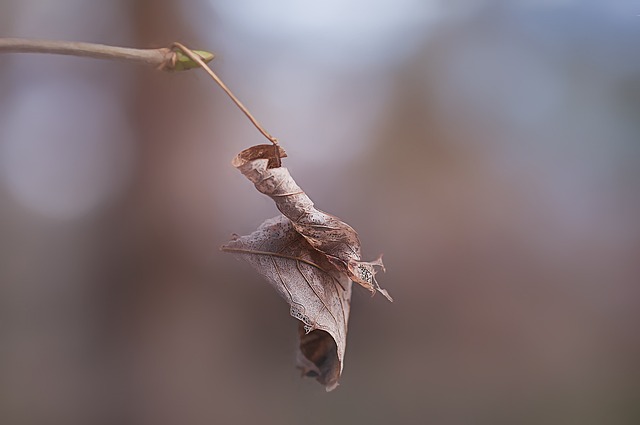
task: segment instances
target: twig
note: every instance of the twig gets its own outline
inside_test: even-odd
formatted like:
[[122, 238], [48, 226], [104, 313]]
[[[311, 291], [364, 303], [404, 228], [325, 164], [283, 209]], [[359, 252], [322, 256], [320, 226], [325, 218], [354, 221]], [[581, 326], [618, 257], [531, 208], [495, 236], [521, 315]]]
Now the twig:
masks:
[[[12, 38], [0, 38], [0, 53], [41, 53], [67, 55], [103, 59], [111, 59], [136, 62], [153, 65], [162, 70], [184, 70], [197, 67], [199, 64], [192, 62], [191, 57], [186, 57], [170, 47], [166, 47], [154, 49], [136, 49], [89, 43], [45, 40]], [[203, 63], [211, 61], [215, 55], [209, 52], [197, 51], [198, 57]]]
[[[174, 71], [191, 69], [201, 66], [224, 91], [260, 132], [274, 145], [278, 146], [278, 140], [267, 132], [240, 101], [221, 80], [206, 64], [214, 58], [213, 54], [209, 52], [190, 49], [180, 43], [175, 42], [168, 47], [153, 49], [136, 49], [88, 43], [14, 38], [0, 38], [0, 53], [41, 53], [67, 55], [103, 59], [111, 59], [143, 63], [153, 65], [162, 70]], [[280, 158], [278, 154], [274, 159], [277, 167], [281, 165]]]
[[[213, 71], [195, 53], [180, 43], [173, 43], [174, 48], [178, 48], [188, 57], [199, 64], [224, 91], [260, 132], [262, 134], [274, 145], [278, 146], [278, 140], [267, 132], [248, 110]], [[276, 155], [275, 160], [278, 168], [281, 164], [279, 155]]]

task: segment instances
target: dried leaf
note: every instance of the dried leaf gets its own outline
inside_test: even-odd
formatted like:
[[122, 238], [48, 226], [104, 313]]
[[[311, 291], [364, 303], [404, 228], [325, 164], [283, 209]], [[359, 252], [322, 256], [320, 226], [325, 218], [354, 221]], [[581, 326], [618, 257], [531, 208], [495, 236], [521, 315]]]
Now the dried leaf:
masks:
[[305, 376], [312, 376], [325, 385], [328, 391], [336, 387], [342, 370], [346, 341], [352, 281], [363, 286], [375, 294], [376, 290], [392, 301], [390, 295], [378, 285], [375, 276], [377, 267], [384, 268], [381, 258], [368, 263], [361, 259], [360, 242], [354, 229], [336, 217], [316, 209], [312, 201], [293, 180], [287, 169], [281, 167], [280, 159], [287, 154], [277, 145], [257, 145], [243, 151], [233, 160], [233, 164], [251, 181], [260, 192], [272, 198], [282, 215], [266, 221], [252, 234], [242, 237], [236, 236], [222, 249], [236, 253], [270, 281], [282, 297], [289, 303], [292, 315], [302, 322], [299, 326], [300, 343], [297, 361]]
[[271, 282], [281, 296], [289, 303], [291, 315], [300, 320], [300, 349], [298, 355], [298, 365], [305, 375], [314, 377], [329, 390], [336, 387], [342, 370], [346, 341], [347, 326], [350, 307], [351, 282], [345, 274], [338, 272], [323, 254], [313, 248], [294, 228], [290, 220], [281, 215], [266, 221], [250, 235], [241, 237], [236, 236], [221, 249], [237, 254]]
[[279, 158], [286, 155], [280, 147], [267, 145], [257, 145], [242, 151], [232, 162], [255, 186], [257, 190], [273, 199], [281, 213], [292, 221], [295, 230], [303, 236], [312, 247], [325, 254], [328, 260], [339, 270], [347, 274], [351, 280], [365, 287], [374, 294], [376, 290], [392, 301], [387, 291], [379, 287], [375, 279], [376, 267], [384, 268], [381, 257], [371, 262], [361, 261], [360, 242], [356, 232], [353, 228], [336, 217], [315, 208], [313, 202], [295, 182], [286, 168], [280, 167], [274, 150], [278, 149]]

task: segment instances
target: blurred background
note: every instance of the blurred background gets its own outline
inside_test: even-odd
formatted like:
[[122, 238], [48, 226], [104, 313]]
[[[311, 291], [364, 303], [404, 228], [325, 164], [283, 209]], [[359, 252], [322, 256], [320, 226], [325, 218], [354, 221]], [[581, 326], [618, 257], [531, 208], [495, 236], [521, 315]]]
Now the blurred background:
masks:
[[0, 422], [8, 424], [640, 424], [640, 53], [640, 2], [628, 0], [375, 0], [273, 0], [112, 0], [1, 0], [0, 35], [94, 42], [135, 47], [161, 47], [175, 41], [217, 53], [212, 67], [290, 154], [284, 164], [320, 208], [341, 217], [360, 232], [365, 260], [384, 252], [388, 272], [378, 280], [395, 298], [393, 305], [355, 286], [342, 386], [328, 395], [314, 380], [301, 380], [294, 366], [297, 324], [276, 292], [249, 268], [217, 249], [234, 233], [247, 234], [278, 211], [229, 162], [238, 151], [266, 141], [202, 71], [167, 74], [136, 65], [68, 57], [4, 54], [0, 56]]

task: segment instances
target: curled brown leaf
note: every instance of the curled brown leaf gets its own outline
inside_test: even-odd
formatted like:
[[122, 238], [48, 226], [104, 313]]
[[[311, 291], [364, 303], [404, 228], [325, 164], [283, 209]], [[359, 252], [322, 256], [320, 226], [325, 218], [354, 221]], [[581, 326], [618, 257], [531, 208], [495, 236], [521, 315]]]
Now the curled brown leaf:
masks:
[[257, 190], [273, 199], [280, 212], [292, 221], [295, 230], [303, 236], [312, 247], [325, 254], [334, 266], [348, 275], [350, 279], [374, 293], [378, 291], [391, 301], [393, 300], [386, 291], [379, 287], [375, 278], [377, 267], [384, 269], [381, 257], [371, 262], [361, 261], [361, 245], [356, 231], [350, 226], [336, 217], [315, 208], [314, 203], [293, 179], [286, 168], [274, 166], [275, 149], [277, 148], [280, 156], [286, 155], [280, 147], [268, 145], [257, 145], [242, 151], [232, 162], [255, 186]]
[[270, 282], [284, 299], [289, 303], [291, 315], [300, 320], [299, 333], [300, 342], [297, 362], [304, 375], [314, 377], [326, 387], [328, 391], [336, 387], [343, 367], [352, 282], [356, 282], [373, 293], [379, 292], [392, 302], [388, 293], [379, 286], [375, 278], [377, 268], [384, 269], [381, 257], [371, 262], [362, 261], [360, 243], [357, 234], [353, 228], [336, 217], [315, 208], [313, 202], [295, 182], [286, 168], [281, 167], [279, 159], [287, 155], [278, 145], [258, 145], [242, 151], [233, 161], [233, 165], [237, 168], [254, 184], [258, 191], [272, 198], [282, 215], [265, 221], [256, 231], [246, 236], [236, 236], [221, 249], [234, 253], [252, 266]]

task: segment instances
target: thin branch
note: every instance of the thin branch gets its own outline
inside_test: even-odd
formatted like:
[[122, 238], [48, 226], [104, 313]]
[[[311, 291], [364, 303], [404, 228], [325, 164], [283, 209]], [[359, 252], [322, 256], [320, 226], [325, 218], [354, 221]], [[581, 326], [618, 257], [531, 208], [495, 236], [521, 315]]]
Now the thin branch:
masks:
[[[166, 47], [154, 49], [136, 49], [89, 43], [45, 40], [12, 38], [0, 38], [0, 53], [38, 53], [55, 54], [104, 59], [110, 59], [142, 63], [152, 65], [163, 70], [184, 70], [197, 67], [199, 63], [193, 63], [192, 59], [181, 54], [170, 47]], [[208, 52], [197, 51], [198, 57], [203, 63], [211, 61], [215, 55]]]
[[[251, 122], [273, 145], [278, 145], [278, 140], [267, 132], [248, 110], [221, 80], [206, 64], [214, 58], [213, 54], [209, 52], [190, 49], [180, 43], [175, 42], [168, 47], [153, 49], [135, 49], [90, 43], [14, 38], [0, 38], [0, 53], [38, 53], [68, 55], [101, 59], [108, 59], [137, 62], [156, 66], [159, 70], [176, 71], [202, 67], [224, 91]], [[277, 154], [274, 159], [277, 167], [281, 165], [280, 158]]]
[[[173, 43], [173, 47], [181, 50], [188, 57], [199, 64], [224, 91], [260, 132], [262, 134], [272, 143], [277, 146], [278, 144], [278, 140], [267, 132], [242, 103], [210, 68], [199, 58], [197, 54], [178, 42]], [[280, 157], [276, 155], [275, 159], [278, 168], [280, 165]]]

